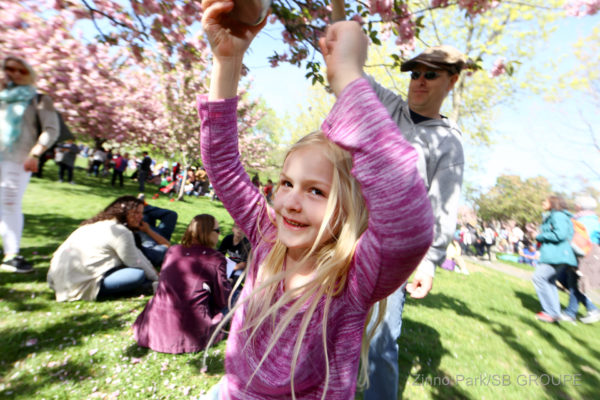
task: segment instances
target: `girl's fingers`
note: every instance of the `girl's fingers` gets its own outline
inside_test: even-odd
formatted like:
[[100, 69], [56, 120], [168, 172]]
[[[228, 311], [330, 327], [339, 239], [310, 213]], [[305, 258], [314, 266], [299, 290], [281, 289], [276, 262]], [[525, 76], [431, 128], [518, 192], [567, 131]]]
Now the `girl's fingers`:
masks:
[[205, 25], [205, 21], [211, 23], [216, 23], [223, 15], [228, 13], [232, 11], [234, 4], [232, 0], [204, 0], [202, 3], [203, 15], [202, 20]]

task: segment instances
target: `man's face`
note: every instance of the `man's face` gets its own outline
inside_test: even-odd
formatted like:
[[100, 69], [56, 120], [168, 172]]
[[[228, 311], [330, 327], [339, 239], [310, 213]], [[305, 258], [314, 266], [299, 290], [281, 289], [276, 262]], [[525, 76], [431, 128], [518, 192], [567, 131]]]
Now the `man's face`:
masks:
[[[439, 114], [443, 101], [453, 87], [458, 78], [458, 74], [453, 74], [441, 69], [437, 69], [423, 65], [419, 65], [411, 72], [416, 72], [420, 75], [418, 79], [411, 79], [409, 86], [408, 97], [408, 103], [411, 110], [421, 115], [432, 118], [439, 118]], [[433, 79], [426, 79], [426, 71], [431, 71], [437, 73], [437, 77]]]

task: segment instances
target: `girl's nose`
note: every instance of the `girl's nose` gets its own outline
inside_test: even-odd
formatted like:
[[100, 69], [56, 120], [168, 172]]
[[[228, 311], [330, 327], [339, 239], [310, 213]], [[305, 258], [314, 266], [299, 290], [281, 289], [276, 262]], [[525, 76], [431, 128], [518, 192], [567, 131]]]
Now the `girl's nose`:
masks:
[[291, 211], [298, 212], [302, 210], [301, 195], [298, 191], [294, 189], [285, 194], [284, 205], [287, 211]]

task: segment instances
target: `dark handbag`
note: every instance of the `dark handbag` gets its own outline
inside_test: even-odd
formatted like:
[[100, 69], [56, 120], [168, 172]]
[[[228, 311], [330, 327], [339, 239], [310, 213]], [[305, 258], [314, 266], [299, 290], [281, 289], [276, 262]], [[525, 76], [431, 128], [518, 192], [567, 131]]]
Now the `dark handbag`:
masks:
[[[59, 124], [59, 134], [57, 139], [54, 144], [66, 141], [67, 140], [74, 140], [74, 136], [68, 127], [65, 123], [61, 113], [55, 110], [58, 118]], [[37, 104], [39, 104], [43, 95], [44, 94], [38, 93], [36, 96], [36, 122], [37, 136], [41, 135], [42, 131], [41, 122], [39, 118], [38, 109]]]

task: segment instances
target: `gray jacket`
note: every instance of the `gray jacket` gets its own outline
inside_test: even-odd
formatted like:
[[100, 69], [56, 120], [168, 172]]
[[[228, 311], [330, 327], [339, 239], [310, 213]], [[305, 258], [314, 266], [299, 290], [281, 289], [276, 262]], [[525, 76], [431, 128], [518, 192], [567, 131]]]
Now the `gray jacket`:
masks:
[[[49, 96], [42, 96], [39, 103], [34, 98], [26, 110], [23, 116], [23, 123], [21, 133], [11, 149], [4, 148], [0, 148], [0, 159], [6, 161], [12, 161], [18, 163], [24, 163], [31, 149], [38, 143], [47, 148], [51, 147], [59, 136], [59, 121], [52, 100]], [[42, 131], [38, 138], [36, 114], [38, 114]], [[5, 118], [5, 108], [0, 104], [0, 120]]]
[[402, 97], [378, 84], [371, 76], [367, 78], [382, 103], [386, 108], [404, 136], [418, 152], [418, 170], [425, 183], [435, 219], [433, 242], [425, 257], [417, 269], [433, 276], [436, 265], [441, 265], [445, 258], [447, 247], [456, 228], [458, 206], [463, 178], [464, 157], [461, 139], [462, 134], [455, 123], [446, 118], [429, 120], [416, 124], [412, 122], [408, 105]]

